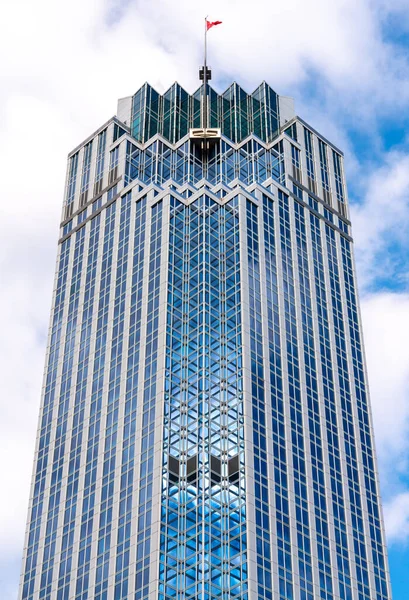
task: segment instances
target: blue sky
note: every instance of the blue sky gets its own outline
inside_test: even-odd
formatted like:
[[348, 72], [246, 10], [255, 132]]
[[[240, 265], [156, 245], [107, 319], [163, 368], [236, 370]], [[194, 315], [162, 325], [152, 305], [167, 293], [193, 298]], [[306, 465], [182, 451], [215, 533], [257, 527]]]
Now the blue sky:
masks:
[[201, 61], [204, 14], [224, 22], [209, 33], [209, 52], [216, 90], [222, 91], [233, 79], [250, 92], [264, 79], [280, 94], [294, 96], [297, 114], [345, 151], [371, 392], [389, 550], [394, 600], [408, 600], [409, 583], [409, 321], [409, 0], [275, 0], [172, 1], [168, 0], [72, 0], [67, 4], [50, 0], [5, 0], [2, 5], [3, 29], [0, 41], [0, 163], [3, 169], [0, 226], [0, 327], [3, 342], [0, 348], [2, 392], [0, 400], [0, 468], [4, 492], [0, 498], [0, 587], [2, 600], [16, 599], [43, 369], [67, 152], [115, 113], [117, 98], [130, 95], [146, 80], [163, 92], [177, 79], [189, 92], [197, 88], [197, 68]]

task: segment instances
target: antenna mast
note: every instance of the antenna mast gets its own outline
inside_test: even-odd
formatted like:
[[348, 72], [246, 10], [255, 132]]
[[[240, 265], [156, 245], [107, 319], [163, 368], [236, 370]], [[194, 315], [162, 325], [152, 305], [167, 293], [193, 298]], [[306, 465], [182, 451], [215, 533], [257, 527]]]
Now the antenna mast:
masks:
[[[205, 18], [205, 24], [204, 55], [204, 91], [203, 114], [203, 129], [207, 129], [208, 124], [207, 123], [208, 119], [207, 110], [207, 82], [208, 78], [207, 67], [207, 33], [208, 29], [207, 24], [207, 15]], [[209, 79], [211, 78], [211, 74], [209, 72]]]
[[207, 129], [208, 125], [208, 112], [207, 89], [207, 84], [211, 79], [211, 71], [207, 67], [207, 38], [208, 26], [207, 15], [204, 21], [204, 66], [199, 69], [199, 78], [203, 83], [203, 97], [202, 106], [203, 110], [202, 114], [201, 125], [203, 129]]
[[221, 21], [209, 22], [205, 16], [204, 47], [204, 65], [199, 68], [199, 77], [200, 81], [203, 81], [203, 90], [200, 101], [201, 105], [201, 109], [200, 128], [191, 128], [189, 135], [191, 140], [196, 143], [200, 143], [203, 153], [208, 151], [210, 142], [213, 144], [221, 139], [221, 130], [218, 128], [209, 128], [209, 114], [207, 87], [208, 83], [211, 79], [211, 71], [207, 66], [207, 33], [209, 29], [216, 25], [221, 24]]

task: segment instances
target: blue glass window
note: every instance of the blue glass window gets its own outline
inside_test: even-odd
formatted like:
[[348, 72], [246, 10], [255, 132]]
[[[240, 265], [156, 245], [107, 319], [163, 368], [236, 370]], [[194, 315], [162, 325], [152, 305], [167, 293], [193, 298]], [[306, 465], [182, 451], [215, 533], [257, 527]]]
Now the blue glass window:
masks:
[[97, 156], [95, 178], [95, 184], [101, 181], [103, 177], [104, 169], [105, 158], [106, 144], [106, 137], [107, 131], [105, 130], [98, 135], [97, 150]]
[[84, 147], [83, 162], [82, 174], [81, 185], [81, 189], [80, 191], [82, 197], [86, 191], [87, 192], [89, 185], [92, 150], [93, 142], [91, 141]]
[[307, 181], [308, 187], [311, 192], [316, 193], [315, 172], [314, 154], [313, 141], [313, 135], [311, 131], [304, 127], [304, 137], [306, 157], [306, 163]]
[[323, 199], [327, 204], [331, 204], [331, 192], [329, 180], [328, 164], [327, 153], [327, 145], [320, 139], [318, 139], [319, 150], [320, 166], [321, 178], [321, 182], [323, 190]]
[[67, 194], [66, 209], [65, 214], [66, 218], [72, 216], [73, 210], [73, 204], [75, 196], [76, 182], [78, 165], [79, 151], [70, 158], [69, 171], [68, 183]]

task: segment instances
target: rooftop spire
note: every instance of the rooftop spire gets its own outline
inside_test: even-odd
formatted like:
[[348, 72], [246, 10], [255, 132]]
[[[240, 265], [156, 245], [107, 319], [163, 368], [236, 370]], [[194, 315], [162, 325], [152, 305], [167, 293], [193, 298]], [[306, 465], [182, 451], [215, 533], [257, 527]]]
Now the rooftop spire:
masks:
[[211, 80], [211, 70], [207, 68], [207, 34], [208, 30], [214, 26], [218, 25], [222, 23], [221, 21], [216, 21], [212, 22], [208, 21], [208, 16], [206, 16], [204, 26], [205, 24], [204, 35], [204, 65], [199, 70], [199, 77], [200, 81], [203, 81], [203, 98], [202, 125], [203, 129], [207, 129], [208, 125], [207, 86], [207, 82]]

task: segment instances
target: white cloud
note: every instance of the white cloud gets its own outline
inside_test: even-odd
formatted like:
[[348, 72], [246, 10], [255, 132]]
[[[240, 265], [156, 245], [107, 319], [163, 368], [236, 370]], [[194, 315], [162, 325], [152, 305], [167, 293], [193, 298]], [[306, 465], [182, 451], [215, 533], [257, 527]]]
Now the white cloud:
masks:
[[[397, 526], [398, 519], [404, 519], [404, 500], [408, 495], [406, 479], [409, 466], [409, 355], [407, 350], [409, 335], [409, 294], [407, 290], [408, 259], [407, 254], [407, 238], [409, 230], [409, 155], [401, 151], [392, 151], [383, 155], [383, 161], [376, 167], [364, 173], [358, 186], [363, 190], [363, 202], [352, 206], [352, 222], [361, 295], [361, 305], [369, 381], [383, 496], [386, 502], [386, 528], [389, 540], [399, 542], [408, 537], [408, 528]], [[379, 290], [379, 281], [399, 284], [396, 288], [404, 291]]]
[[382, 466], [383, 474], [392, 478], [393, 472], [397, 472], [400, 464], [404, 466], [409, 446], [409, 356], [407, 351], [409, 336], [409, 294], [377, 293], [363, 297], [361, 304], [372, 406], [376, 435], [377, 448]]
[[[407, 252], [407, 238], [409, 230], [409, 155], [402, 152], [393, 151], [384, 155], [383, 163], [364, 176], [360, 186], [365, 192], [363, 203], [352, 206], [352, 219], [359, 279], [362, 291], [361, 304], [368, 371], [382, 491], [385, 502], [385, 524], [389, 542], [404, 543], [409, 537], [409, 493], [407, 483], [407, 475], [409, 467], [409, 355], [407, 350], [409, 335], [409, 294], [407, 290], [408, 254], [401, 260], [402, 253]], [[377, 287], [378, 280], [396, 281], [404, 291], [380, 291]]]
[[[373, 125], [374, 115], [387, 113], [408, 101], [407, 60], [383, 42], [378, 16], [382, 4], [366, 0], [310, 1], [294, 0], [278, 3], [256, 0], [250, 4], [241, 0], [174, 2], [163, 0], [133, 2], [101, 0], [73, 0], [67, 4], [47, 0], [6, 0], [2, 5], [3, 26], [0, 41], [0, 164], [3, 172], [0, 223], [0, 268], [1, 272], [0, 325], [3, 343], [0, 349], [2, 392], [0, 403], [0, 466], [3, 486], [9, 492], [0, 496], [0, 563], [3, 569], [0, 588], [6, 590], [9, 563], [15, 565], [22, 548], [40, 392], [56, 247], [57, 229], [61, 212], [66, 154], [115, 112], [117, 98], [133, 93], [146, 79], [162, 91], [176, 79], [190, 91], [197, 87], [197, 67], [201, 61], [204, 13], [224, 22], [209, 34], [209, 52], [219, 90], [235, 79], [250, 90], [265, 78], [278, 92], [300, 95], [301, 85], [314, 99], [306, 117], [313, 115], [316, 124], [345, 144], [349, 141], [342, 132], [347, 120], [353, 119], [356, 127]], [[374, 257], [386, 231], [392, 235], [400, 234], [396, 224], [407, 220], [406, 196], [408, 158], [402, 155], [391, 156], [384, 169], [369, 182], [370, 193], [364, 207], [356, 211], [355, 230], [365, 277], [372, 278]], [[383, 405], [389, 389], [393, 389], [400, 425], [407, 422], [403, 397], [406, 365], [390, 365], [396, 375], [382, 379], [380, 365], [387, 359], [377, 341], [368, 352], [377, 424], [383, 422]], [[398, 314], [404, 319], [404, 300], [385, 296], [381, 299], [371, 298], [364, 301], [367, 340], [377, 331], [387, 348], [395, 345], [388, 329], [389, 319]], [[394, 441], [378, 426], [380, 447], [401, 453], [405, 443], [404, 429]], [[390, 185], [385, 187], [381, 175], [386, 177]], [[7, 593], [7, 600], [15, 597], [15, 592]]]
[[361, 286], [365, 288], [372, 285], [378, 279], [387, 273], [390, 277], [406, 277], [406, 273], [394, 273], [395, 267], [391, 262], [398, 257], [387, 252], [388, 247], [392, 244], [396, 246], [399, 253], [399, 246], [407, 247], [407, 237], [409, 226], [409, 155], [405, 153], [392, 151], [384, 154], [382, 163], [376, 168], [372, 168], [370, 172], [366, 173], [363, 167], [360, 185], [364, 195], [362, 203], [353, 205], [351, 211], [352, 215], [353, 233], [356, 240], [357, 264]]
[[392, 499], [393, 500], [384, 506], [384, 516], [388, 539], [392, 542], [406, 542], [409, 537], [409, 491], [398, 495]]

